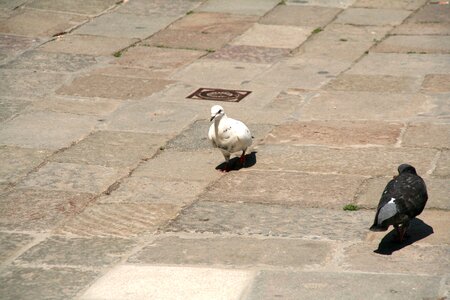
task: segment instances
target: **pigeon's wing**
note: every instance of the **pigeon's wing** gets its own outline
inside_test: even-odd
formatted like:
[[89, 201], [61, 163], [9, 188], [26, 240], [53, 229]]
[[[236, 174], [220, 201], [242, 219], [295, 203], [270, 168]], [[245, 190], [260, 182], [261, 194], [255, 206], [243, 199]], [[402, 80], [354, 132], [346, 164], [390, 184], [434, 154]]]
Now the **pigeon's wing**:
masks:
[[214, 147], [217, 147], [217, 145], [215, 131], [214, 122], [210, 127], [208, 133], [208, 137]]
[[243, 122], [236, 120], [232, 120], [233, 124], [232, 122], [233, 133], [236, 137], [237, 141], [238, 139], [239, 148], [241, 148], [237, 150], [243, 150], [248, 148], [252, 143], [252, 137], [251, 133], [249, 129]]
[[375, 217], [374, 223], [370, 229], [375, 231], [382, 230], [387, 230], [389, 225], [383, 224], [383, 222], [391, 218], [397, 214], [397, 208], [395, 202], [396, 196], [397, 196], [396, 192], [396, 188], [398, 181], [398, 177], [388, 182], [388, 183], [383, 191], [382, 195], [380, 199]]

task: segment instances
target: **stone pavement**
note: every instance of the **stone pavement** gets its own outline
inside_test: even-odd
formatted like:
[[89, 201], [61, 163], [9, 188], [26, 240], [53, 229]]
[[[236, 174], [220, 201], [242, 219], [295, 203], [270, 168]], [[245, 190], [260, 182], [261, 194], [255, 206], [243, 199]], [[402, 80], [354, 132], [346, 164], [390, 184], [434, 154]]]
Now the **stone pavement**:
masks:
[[[450, 6], [447, 1], [405, 0], [111, 0], [82, 1], [66, 0], [0, 0], [0, 299], [446, 299], [450, 292]], [[382, 190], [400, 163], [412, 163], [427, 182], [430, 198], [425, 212], [412, 223], [410, 238], [403, 244], [392, 243], [393, 232], [368, 232]], [[229, 115], [247, 123], [256, 139], [245, 167], [223, 174], [215, 170], [224, 157], [207, 142], [209, 107], [221, 103]], [[220, 102], [185, 98], [201, 87], [252, 91], [240, 103]], [[357, 204], [359, 211], [342, 210], [346, 204]]]

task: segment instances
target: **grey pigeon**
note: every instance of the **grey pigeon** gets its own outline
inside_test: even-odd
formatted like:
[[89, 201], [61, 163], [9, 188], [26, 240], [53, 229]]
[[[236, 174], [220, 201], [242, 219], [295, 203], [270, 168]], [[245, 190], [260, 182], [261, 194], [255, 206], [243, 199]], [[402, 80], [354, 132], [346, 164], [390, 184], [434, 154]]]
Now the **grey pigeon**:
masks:
[[374, 223], [370, 228], [371, 231], [386, 231], [390, 225], [393, 225], [397, 232], [397, 237], [400, 242], [402, 241], [408, 228], [410, 221], [422, 212], [426, 204], [428, 198], [427, 189], [424, 181], [421, 177], [417, 175], [416, 169], [412, 166], [408, 164], [401, 164], [398, 168], [399, 175], [394, 177], [386, 186], [382, 194], [377, 210]]

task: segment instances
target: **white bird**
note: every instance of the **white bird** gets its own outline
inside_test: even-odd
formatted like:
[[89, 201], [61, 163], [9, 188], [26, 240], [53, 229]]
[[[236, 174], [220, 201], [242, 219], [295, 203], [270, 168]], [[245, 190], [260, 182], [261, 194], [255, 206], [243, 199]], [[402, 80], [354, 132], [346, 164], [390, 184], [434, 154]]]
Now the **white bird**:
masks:
[[208, 136], [214, 147], [216, 147], [220, 149], [226, 161], [226, 167], [221, 171], [229, 171], [230, 169], [229, 162], [231, 154], [235, 152], [242, 151], [242, 155], [240, 157], [240, 163], [243, 165], [245, 161], [245, 152], [252, 143], [252, 136], [250, 131], [246, 125], [240, 121], [227, 117], [222, 106], [214, 105], [211, 109], [211, 117], [210, 121], [214, 120], [209, 129]]

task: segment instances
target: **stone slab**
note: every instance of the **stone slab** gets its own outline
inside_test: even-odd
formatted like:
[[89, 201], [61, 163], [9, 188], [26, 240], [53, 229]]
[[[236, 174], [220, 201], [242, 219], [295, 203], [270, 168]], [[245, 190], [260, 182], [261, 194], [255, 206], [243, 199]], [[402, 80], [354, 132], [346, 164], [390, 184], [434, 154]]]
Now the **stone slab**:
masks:
[[297, 47], [307, 39], [312, 30], [310, 27], [300, 27], [292, 26], [272, 25], [260, 24], [256, 23], [244, 33], [232, 41], [231, 45], [242, 45], [263, 47], [292, 49]]
[[424, 6], [415, 14], [410, 17], [407, 21], [409, 23], [446, 23], [450, 23], [450, 5], [428, 5], [430, 4]]
[[[243, 203], [265, 203], [270, 204], [293, 205], [300, 207], [330, 208], [341, 209], [347, 204], [353, 202], [353, 198], [364, 178], [356, 176], [327, 174], [317, 174], [282, 172], [264, 172], [250, 172], [234, 173], [228, 174], [212, 185], [203, 193], [199, 197], [199, 201], [215, 201]], [[276, 185], [276, 189], [271, 188]]]
[[7, 120], [16, 115], [22, 111], [30, 104], [28, 101], [24, 101], [16, 99], [0, 99], [0, 122], [3, 122]]
[[38, 244], [30, 248], [16, 259], [17, 263], [24, 263], [52, 265], [86, 266], [97, 267], [113, 265], [121, 260], [121, 257], [135, 246], [134, 242], [130, 240], [119, 238], [104, 237], [96, 238], [82, 238], [51, 236]]
[[397, 171], [397, 167], [402, 163], [409, 163], [415, 166], [419, 174], [424, 174], [432, 168], [432, 163], [438, 151], [431, 149], [401, 148], [371, 147], [339, 148], [329, 148], [321, 146], [299, 146], [277, 145], [265, 145], [259, 147], [257, 168], [265, 170], [288, 170], [304, 172], [316, 172], [376, 176], [396, 175]]
[[184, 232], [192, 232], [222, 234], [256, 235], [265, 236], [334, 240], [361, 240], [365, 234], [372, 220], [373, 213], [364, 211], [348, 212], [341, 209], [335, 210], [316, 208], [305, 208], [249, 203], [231, 203], [200, 201], [182, 211], [178, 217], [168, 225], [165, 231]]
[[83, 236], [93, 236], [97, 237], [108, 236], [112, 236], [128, 238], [147, 233], [154, 233], [160, 228], [164, 226], [178, 214], [180, 207], [169, 204], [154, 204], [132, 203], [116, 203], [114, 204], [95, 204], [86, 208], [82, 213], [62, 223], [59, 227], [55, 229], [55, 233]]
[[369, 294], [371, 299], [418, 299], [432, 297], [438, 298], [440, 277], [430, 276], [378, 274], [356, 273], [306, 272], [272, 271], [262, 271], [255, 280], [248, 299], [273, 299], [277, 298], [288, 299], [359, 299], [366, 298]]
[[80, 139], [89, 133], [93, 129], [97, 122], [95, 117], [62, 113], [44, 112], [29, 112], [31, 113], [22, 114], [10, 121], [4, 124], [0, 130], [0, 136], [1, 144], [13, 146], [17, 146], [26, 148], [49, 149], [56, 150], [70, 145], [71, 143]]
[[334, 19], [337, 14], [341, 12], [341, 9], [330, 7], [308, 6], [279, 5], [261, 18], [262, 19], [258, 22], [263, 24], [296, 26], [313, 27], [313, 28], [324, 27]]
[[450, 74], [426, 74], [422, 86], [422, 91], [430, 93], [448, 93], [450, 92], [450, 88], [448, 84], [448, 83], [450, 79]]
[[156, 13], [159, 13], [172, 16], [178, 16], [186, 14], [188, 12], [190, 12], [202, 2], [198, 0], [191, 0], [187, 1], [183, 0], [155, 0], [151, 1], [141, 0], [135, 0], [133, 1], [126, 1], [119, 7], [117, 11], [121, 13], [125, 13], [139, 15], [152, 15]]
[[51, 157], [51, 161], [65, 163], [71, 163], [93, 165], [99, 165], [107, 167], [131, 169], [135, 168], [140, 161], [151, 158], [156, 153], [160, 146], [164, 144], [165, 138], [164, 136], [141, 133], [105, 131], [98, 131], [93, 133], [73, 146]]
[[359, 8], [347, 8], [343, 13], [339, 14], [335, 22], [343, 24], [364, 25], [372, 25], [381, 26], [386, 25], [393, 26], [401, 24], [411, 13], [411, 11], [397, 9], [375, 8], [377, 9]]
[[[426, 207], [429, 208], [445, 209], [450, 210], [450, 204], [448, 200], [448, 195], [450, 191], [450, 188], [448, 184], [448, 179], [430, 178], [424, 177], [427, 186], [429, 198]], [[361, 207], [372, 208], [376, 208], [382, 193], [386, 185], [393, 177], [382, 177], [380, 178], [373, 178], [368, 180], [361, 189], [361, 191], [357, 197], [357, 202]]]
[[352, 67], [347, 73], [352, 74], [375, 75], [409, 76], [412, 74], [415, 76], [423, 76], [427, 74], [446, 74], [450, 73], [450, 54], [414, 54], [392, 53], [370, 53]]
[[121, 38], [137, 38], [142, 39], [148, 37], [167, 26], [176, 19], [176, 17], [157, 14], [150, 16], [124, 14], [116, 12], [111, 12], [113, 13], [105, 14], [93, 20], [93, 21], [83, 26], [76, 29], [73, 33], [78, 34], [85, 34]]
[[5, 9], [12, 10], [17, 8], [24, 4], [27, 0], [9, 0], [7, 1], [1, 1], [0, 3], [0, 7]]
[[354, 3], [353, 3], [352, 7], [375, 8], [381, 8], [398, 9], [415, 10], [419, 8], [424, 5], [427, 1], [425, 0], [410, 0], [406, 1], [398, 0], [358, 0]]
[[321, 241], [310, 241], [294, 239], [275, 239], [273, 238], [261, 239], [238, 237], [190, 238], [168, 237], [161, 237], [128, 259], [128, 263], [141, 264], [170, 264], [193, 265], [217, 265], [234, 266], [239, 268], [261, 266], [271, 266], [295, 268], [299, 268], [311, 266], [323, 265], [330, 259], [332, 248], [329, 243]]
[[81, 212], [92, 199], [94, 195], [86, 193], [76, 193], [57, 191], [48, 191], [28, 189], [18, 189], [2, 196], [2, 201], [0, 205], [2, 212], [0, 219], [0, 227], [9, 230], [31, 230], [41, 232], [49, 231], [57, 226], [57, 224], [66, 218]]
[[0, 62], [5, 61], [27, 50], [35, 47], [44, 41], [42, 39], [26, 37], [10, 35], [0, 34]]
[[438, 36], [416, 35], [394, 35], [388, 37], [370, 51], [374, 52], [389, 53], [418, 53], [422, 54], [431, 53], [441, 53], [450, 54], [450, 37], [446, 36]]
[[170, 82], [170, 81], [159, 79], [152, 79], [134, 78], [109, 76], [98, 74], [89, 75], [75, 78], [71, 83], [64, 86], [57, 90], [56, 93], [62, 95], [89, 97], [96, 97], [118, 99], [122, 100], [129, 99], [139, 99], [152, 94], [165, 88]]
[[245, 81], [250, 81], [256, 77], [259, 74], [268, 69], [269, 65], [263, 64], [253, 64], [249, 63], [214, 60], [198, 60], [177, 72], [172, 75], [169, 79], [177, 80], [190, 83], [205, 84], [220, 86], [224, 84], [239, 84]]
[[450, 124], [443, 124], [421, 123], [413, 123], [408, 126], [406, 131], [402, 139], [402, 145], [409, 147], [422, 147], [445, 148], [450, 148]]
[[349, 74], [344, 74], [339, 75], [339, 76], [324, 87], [325, 90], [346, 91], [358, 91], [384, 93], [414, 93], [419, 91], [422, 83], [422, 78], [418, 77], [395, 76], [385, 75], [371, 75]]
[[52, 152], [44, 150], [29, 149], [16, 147], [4, 146], [0, 146], [0, 160], [2, 163], [2, 167], [0, 170], [0, 182], [5, 183], [14, 183], [18, 181], [28, 173], [41, 164]]
[[257, 63], [268, 64], [276, 62], [286, 57], [289, 53], [289, 49], [260, 47], [240, 45], [241, 46], [233, 46], [229, 45], [215, 52], [208, 55], [207, 58], [244, 62], [251, 63]]
[[355, 0], [287, 0], [285, 4], [292, 5], [313, 6], [325, 7], [329, 7], [346, 8], [352, 5]]
[[20, 249], [32, 241], [33, 237], [27, 234], [13, 233], [0, 232], [0, 262], [2, 263], [11, 258], [17, 255]]
[[406, 35], [449, 35], [450, 33], [450, 28], [447, 23], [410, 23], [406, 22], [396, 27], [391, 33], [393, 34]]
[[400, 135], [403, 124], [399, 123], [375, 121], [335, 121], [329, 120], [327, 121], [317, 121], [291, 122], [277, 126], [267, 137], [264, 142], [268, 144], [310, 145], [328, 145], [339, 146], [362, 145], [395, 145]]
[[63, 53], [52, 53], [37, 51], [28, 51], [20, 56], [16, 59], [6, 64], [1, 66], [1, 68], [10, 69], [32, 70], [44, 72], [76, 72], [94, 65], [98, 62], [95, 57], [88, 55], [75, 55]]
[[56, 89], [64, 83], [68, 76], [63, 74], [34, 72], [15, 70], [10, 70], [0, 69], [0, 76], [2, 79], [2, 84], [0, 84], [0, 94], [5, 97], [7, 96], [17, 98], [24, 98], [29, 99], [42, 98], [52, 93]]
[[98, 277], [98, 272], [80, 270], [72, 268], [33, 268], [27, 267], [11, 266], [2, 271], [0, 275], [0, 293], [5, 300], [22, 299], [62, 299], [73, 298], [91, 282]]
[[235, 14], [250, 15], [254, 15], [261, 16], [265, 14], [278, 4], [280, 2], [277, 0], [247, 0], [243, 1], [239, 0], [231, 0], [224, 2], [220, 0], [211, 0], [204, 3], [198, 8], [195, 10], [198, 11], [217, 12]]
[[[442, 275], [447, 274], [450, 266], [449, 255], [450, 245], [434, 246], [421, 246], [413, 244], [396, 245], [395, 242], [388, 242], [394, 250], [390, 255], [385, 255], [373, 252], [378, 249], [378, 240], [371, 243], [359, 243], [346, 247], [345, 246], [343, 258], [340, 264], [344, 270], [380, 273], [415, 274], [416, 275]], [[394, 251], [399, 248], [402, 250]]]
[[65, 0], [54, 1], [50, 0], [39, 0], [37, 1], [31, 1], [31, 3], [28, 3], [24, 6], [36, 9], [44, 10], [65, 12], [72, 13], [90, 15], [97, 15], [101, 13], [109, 8], [113, 7], [117, 2], [116, 0], [100, 0], [84, 2]]
[[[39, 111], [46, 112], [65, 113], [78, 115], [97, 116], [106, 116], [113, 112], [120, 106], [121, 102], [120, 100], [116, 100], [99, 98], [89, 98], [61, 97], [54, 97], [53, 97], [37, 101], [33, 101], [27, 108], [27, 111]], [[98, 119], [99, 121], [104, 119]]]
[[375, 120], [385, 121], [390, 120], [394, 121], [408, 120], [420, 114], [428, 112], [432, 109], [431, 99], [424, 95], [407, 93], [397, 94], [385, 94], [373, 92], [321, 92], [298, 110], [298, 114], [304, 119], [309, 120]]
[[60, 37], [39, 47], [40, 50], [50, 52], [57, 52], [75, 54], [80, 54], [98, 56], [104, 56], [111, 55], [116, 52], [125, 48], [132, 44], [136, 43], [139, 40], [135, 38], [113, 38], [109, 37], [88, 35], [69, 34]]
[[109, 299], [113, 298], [138, 300], [142, 299], [169, 300], [181, 299], [182, 298], [199, 300], [204, 299], [236, 300], [240, 299], [244, 291], [250, 284], [254, 275], [254, 271], [205, 268], [181, 267], [150, 266], [120, 265], [113, 269], [101, 278], [83, 294], [81, 295], [80, 299]]
[[433, 175], [441, 176], [445, 177], [449, 177], [450, 175], [450, 151], [442, 151], [440, 154], [435, 171], [434, 170]]
[[195, 151], [187, 152], [165, 151], [156, 157], [142, 164], [133, 172], [133, 176], [144, 177], [154, 177], [169, 180], [183, 180], [207, 182], [220, 178], [221, 174], [219, 171], [215, 170], [215, 166], [221, 163], [223, 158], [220, 152], [210, 150], [208, 151]]
[[23, 9], [22, 12], [5, 20], [0, 20], [0, 32], [9, 34], [36, 37], [49, 37], [62, 32], [66, 32], [72, 28], [88, 20], [85, 16], [47, 11], [39, 10]]
[[192, 203], [208, 184], [208, 182], [204, 182], [193, 180], [180, 180], [161, 178], [154, 176], [143, 177], [141, 176], [132, 176], [120, 182], [120, 186], [108, 195], [104, 195], [98, 199], [98, 203], [136, 203], [159, 204], [163, 203], [176, 205], [180, 206]]
[[103, 67], [97, 68], [91, 71], [90, 75], [100, 75], [118, 77], [138, 78], [143, 79], [165, 79], [175, 71], [169, 68], [161, 69], [147, 69], [131, 67], [122, 66], [117, 64], [115, 65], [106, 65]]
[[116, 169], [95, 165], [85, 165], [69, 163], [63, 163], [49, 162], [34, 173], [30, 173], [25, 180], [20, 183], [20, 187], [27, 188], [32, 188], [46, 190], [56, 190], [74, 192], [101, 193], [103, 192], [120, 177], [120, 173]]

